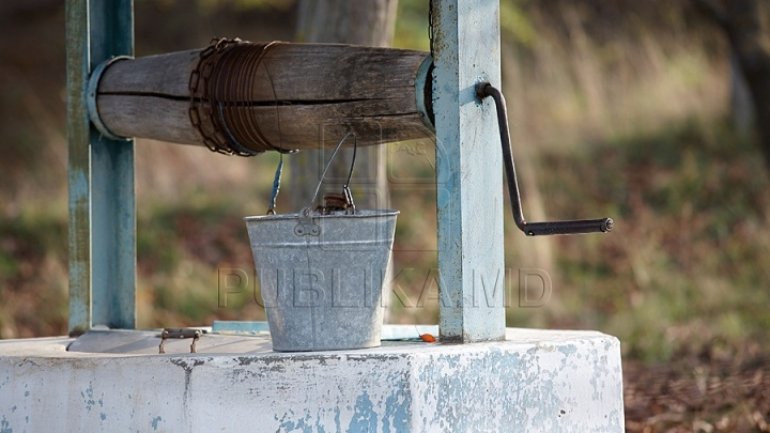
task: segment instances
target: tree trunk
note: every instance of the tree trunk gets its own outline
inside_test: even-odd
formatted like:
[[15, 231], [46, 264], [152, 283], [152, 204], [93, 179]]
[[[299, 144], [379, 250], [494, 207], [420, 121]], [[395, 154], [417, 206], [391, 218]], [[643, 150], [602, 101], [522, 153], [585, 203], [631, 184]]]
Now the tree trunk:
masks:
[[740, 63], [734, 52], [730, 57], [730, 108], [732, 125], [741, 136], [749, 136], [752, 132], [756, 119], [754, 118], [755, 110], [750, 91]]
[[[344, 43], [371, 46], [386, 46], [390, 44], [395, 23], [397, 0], [300, 0], [298, 22], [297, 37], [300, 42], [315, 42]], [[387, 208], [389, 199], [386, 171], [386, 150], [383, 145], [370, 148], [358, 149], [356, 165], [352, 184], [357, 206], [364, 208]], [[292, 211], [300, 209], [308, 204], [327, 158], [331, 153], [327, 151], [304, 151], [289, 158]], [[353, 150], [348, 149], [338, 155], [334, 164], [327, 175], [325, 191], [339, 192], [347, 177]], [[323, 137], [331, 142], [333, 137]], [[342, 136], [333, 139], [341, 140]]]
[[359, 45], [383, 47], [390, 45], [392, 39], [396, 15], [397, 0], [300, 0], [299, 9], [297, 39], [302, 42], [313, 42], [346, 43]]
[[754, 109], [754, 123], [758, 134], [759, 142], [768, 169], [770, 169], [770, 3], [765, 0], [695, 0], [695, 4], [707, 13], [725, 31], [738, 67], [744, 76]]
[[770, 5], [764, 0], [731, 0], [723, 2], [726, 20], [726, 28], [729, 40], [745, 77], [755, 110], [755, 122], [759, 136], [759, 142], [768, 168], [770, 168]]

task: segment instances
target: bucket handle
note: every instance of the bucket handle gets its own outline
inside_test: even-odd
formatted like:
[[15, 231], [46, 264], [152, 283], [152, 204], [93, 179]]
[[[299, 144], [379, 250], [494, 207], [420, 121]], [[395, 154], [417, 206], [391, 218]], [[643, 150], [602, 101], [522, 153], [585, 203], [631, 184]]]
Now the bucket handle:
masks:
[[332, 154], [326, 164], [316, 187], [313, 195], [308, 205], [305, 209], [309, 211], [315, 201], [316, 201], [325, 177], [334, 159], [339, 152], [343, 143], [352, 135], [354, 141], [353, 150], [353, 154], [349, 171], [346, 182], [343, 186], [343, 192], [348, 208], [353, 211], [350, 213], [355, 213], [355, 206], [350, 188], [350, 184], [355, 164], [357, 149], [357, 138], [353, 131], [349, 131], [340, 141], [335, 148]]
[[326, 175], [334, 159], [339, 152], [343, 143], [352, 135], [354, 142], [352, 159], [350, 169], [345, 183], [343, 186], [343, 191], [348, 213], [355, 214], [355, 207], [350, 186], [357, 153], [357, 139], [355, 134], [350, 130], [340, 141], [335, 148], [324, 168], [318, 183], [308, 205], [301, 210], [298, 224], [295, 226], [294, 231], [297, 236], [303, 236], [307, 235], [316, 236], [320, 235], [320, 227], [313, 222], [311, 215], [313, 203], [315, 203]]

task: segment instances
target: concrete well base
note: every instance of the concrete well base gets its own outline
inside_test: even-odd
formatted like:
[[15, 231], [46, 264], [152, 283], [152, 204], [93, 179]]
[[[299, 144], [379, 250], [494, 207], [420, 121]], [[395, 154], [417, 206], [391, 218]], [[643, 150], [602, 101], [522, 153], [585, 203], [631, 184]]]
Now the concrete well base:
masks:
[[[624, 432], [621, 359], [618, 339], [597, 332], [508, 329], [507, 341], [459, 345], [399, 342], [368, 350], [287, 354], [271, 352], [268, 337], [251, 337], [236, 341], [224, 336], [207, 336], [199, 342], [199, 353], [189, 354], [189, 340], [169, 343], [166, 355], [157, 355], [157, 333], [121, 330], [107, 353], [66, 351], [73, 339], [57, 338], [0, 341], [0, 433], [58, 431], [81, 432], [227, 432], [234, 431], [269, 432]], [[112, 338], [102, 334], [102, 343]]]

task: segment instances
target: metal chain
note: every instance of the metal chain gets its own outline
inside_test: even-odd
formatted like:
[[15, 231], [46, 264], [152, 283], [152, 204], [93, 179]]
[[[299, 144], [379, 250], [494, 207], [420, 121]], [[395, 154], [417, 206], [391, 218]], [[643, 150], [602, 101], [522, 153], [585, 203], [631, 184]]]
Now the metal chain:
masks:
[[227, 138], [215, 127], [216, 123], [215, 112], [212, 104], [205, 104], [204, 101], [215, 62], [209, 60], [214, 56], [219, 56], [231, 46], [243, 43], [239, 38], [232, 39], [224, 38], [214, 38], [208, 47], [201, 51], [198, 63], [190, 76], [189, 87], [191, 98], [189, 113], [191, 123], [200, 133], [204, 143], [211, 151], [227, 155], [251, 156], [257, 153], [246, 148], [246, 152], [233, 150]]
[[281, 44], [276, 41], [265, 43], [252, 43], [238, 39], [222, 39], [213, 39], [208, 48], [201, 51], [198, 62], [190, 75], [189, 87], [191, 98], [189, 113], [191, 123], [198, 131], [205, 145], [214, 152], [230, 155], [251, 156], [270, 150], [282, 153], [294, 153], [294, 149], [286, 149], [273, 145], [260, 128], [260, 124], [263, 120], [260, 111], [252, 109], [249, 104], [256, 98], [262, 98], [255, 95], [256, 84], [260, 70], [264, 71], [273, 94], [273, 99], [279, 131], [277, 137], [280, 143], [280, 107], [268, 65], [263, 63], [268, 51]]

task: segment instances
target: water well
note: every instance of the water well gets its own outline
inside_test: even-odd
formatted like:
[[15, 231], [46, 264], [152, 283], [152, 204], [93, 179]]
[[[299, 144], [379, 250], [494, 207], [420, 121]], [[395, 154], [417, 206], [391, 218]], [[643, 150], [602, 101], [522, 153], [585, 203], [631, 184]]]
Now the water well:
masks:
[[[70, 211], [70, 336], [0, 341], [0, 432], [74, 431], [457, 432], [545, 431], [552, 432], [623, 432], [622, 378], [619, 340], [598, 332], [506, 328], [503, 294], [503, 182], [498, 167], [505, 167], [517, 225], [530, 235], [610, 230], [608, 219], [554, 223], [529, 223], [523, 217], [515, 184], [515, 167], [505, 150], [507, 137], [500, 83], [499, 3], [494, 0], [432, 0], [433, 53], [332, 45], [259, 44], [250, 48], [235, 41], [219, 41], [206, 49], [133, 59], [133, 3], [128, 0], [67, 0], [67, 63]], [[247, 156], [266, 151], [285, 152], [317, 146], [318, 129], [311, 135], [292, 127], [299, 119], [315, 119], [315, 125], [339, 137], [352, 130], [364, 145], [421, 136], [435, 128], [440, 296], [452, 302], [441, 304], [439, 324], [430, 328], [385, 325], [370, 348], [302, 347], [300, 352], [274, 352], [270, 325], [254, 322], [219, 322], [186, 329], [135, 330], [135, 212], [133, 142], [129, 137], [144, 137], [204, 145], [218, 152]], [[249, 87], [210, 86], [234, 70], [248, 79]], [[291, 68], [311, 57], [313, 70], [327, 67], [324, 83], [311, 82], [308, 70]], [[424, 332], [439, 336], [438, 344], [427, 344], [415, 338]], [[325, 235], [327, 224], [311, 217], [309, 228], [315, 223]], [[380, 138], [372, 139], [377, 121], [383, 126]], [[346, 246], [340, 251], [317, 253], [318, 257], [349, 252]], [[290, 220], [292, 233], [305, 213]], [[301, 333], [314, 325], [294, 324]], [[270, 135], [280, 127], [286, 137]]]

